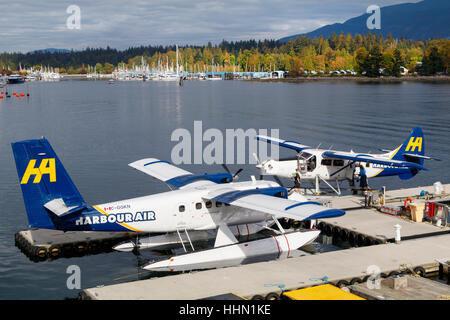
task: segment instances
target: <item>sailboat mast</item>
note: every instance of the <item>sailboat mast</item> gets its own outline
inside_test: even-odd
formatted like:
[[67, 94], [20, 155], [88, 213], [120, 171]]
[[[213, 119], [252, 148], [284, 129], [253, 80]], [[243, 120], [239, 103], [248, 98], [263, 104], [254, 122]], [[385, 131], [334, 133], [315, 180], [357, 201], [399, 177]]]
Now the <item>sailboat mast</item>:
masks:
[[177, 76], [179, 75], [179, 71], [178, 56], [178, 45], [176, 45], [176, 64], [177, 72]]

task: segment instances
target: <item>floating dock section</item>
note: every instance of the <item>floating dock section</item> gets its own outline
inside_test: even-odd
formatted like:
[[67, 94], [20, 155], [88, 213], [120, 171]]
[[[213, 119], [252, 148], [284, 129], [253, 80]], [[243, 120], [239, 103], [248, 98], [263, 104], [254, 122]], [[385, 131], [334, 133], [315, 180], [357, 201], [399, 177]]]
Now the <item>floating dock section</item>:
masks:
[[73, 231], [65, 232], [57, 230], [41, 229], [28, 230], [20, 231], [15, 234], [15, 245], [31, 260], [36, 262], [41, 261], [52, 260], [63, 257], [83, 256], [89, 254], [95, 254], [107, 252], [111, 252], [113, 246], [123, 241], [131, 239], [137, 236], [133, 233], [123, 232], [105, 232], [83, 231]]
[[[405, 217], [387, 214], [380, 212], [381, 206], [370, 208], [365, 208], [365, 197], [351, 196], [336, 197], [331, 199], [331, 206], [338, 209], [346, 210], [346, 214], [340, 217], [323, 220], [319, 220], [317, 226], [323, 234], [336, 240], [348, 241], [353, 246], [364, 246], [375, 245], [395, 241], [395, 225], [399, 225], [401, 237], [404, 240], [446, 234], [450, 232], [450, 228], [443, 223], [440, 227], [428, 222], [417, 223]], [[415, 199], [415, 201], [425, 201], [424, 197], [419, 195], [424, 192], [433, 193], [433, 186], [428, 186], [396, 190], [386, 192], [385, 202], [402, 206], [407, 198]], [[445, 201], [450, 202], [450, 194], [444, 193], [434, 197], [432, 201]], [[445, 190], [450, 191], [450, 185], [448, 184], [443, 186]]]

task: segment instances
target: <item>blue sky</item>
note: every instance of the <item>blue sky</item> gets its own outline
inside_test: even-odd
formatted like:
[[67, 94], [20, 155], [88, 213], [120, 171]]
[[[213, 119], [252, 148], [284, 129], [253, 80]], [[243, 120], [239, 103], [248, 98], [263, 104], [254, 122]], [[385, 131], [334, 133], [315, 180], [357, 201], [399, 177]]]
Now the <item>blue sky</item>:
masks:
[[[48, 48], [82, 49], [88, 47], [111, 47], [120, 49], [141, 45], [195, 44], [202, 45], [211, 41], [214, 45], [224, 39], [231, 41], [254, 39], [278, 39], [285, 36], [311, 31], [326, 24], [341, 22], [364, 13], [369, 5], [375, 4], [381, 7], [406, 2], [418, 2], [418, 0], [285, 0], [230, 0], [226, 1], [216, 0], [145, 0], [45, 0], [41, 1], [21, 0], [0, 0], [0, 52], [26, 51]], [[66, 22], [70, 15], [66, 11], [70, 5], [77, 5], [81, 11], [81, 29], [67, 29]]]

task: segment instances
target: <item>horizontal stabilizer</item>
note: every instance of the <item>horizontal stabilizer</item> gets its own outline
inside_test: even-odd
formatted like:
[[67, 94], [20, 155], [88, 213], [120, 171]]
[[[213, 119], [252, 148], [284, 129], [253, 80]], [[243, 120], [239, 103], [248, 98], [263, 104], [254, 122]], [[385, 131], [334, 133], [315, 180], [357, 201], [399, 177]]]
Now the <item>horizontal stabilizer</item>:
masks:
[[68, 207], [62, 198], [58, 198], [50, 201], [44, 204], [44, 207], [59, 217], [61, 217], [67, 215], [71, 213], [85, 209], [86, 207], [85, 205], [73, 206]]
[[403, 156], [406, 157], [417, 158], [421, 159], [430, 160], [441, 161], [441, 159], [433, 157], [427, 156], [416, 154], [407, 153], [403, 153]]

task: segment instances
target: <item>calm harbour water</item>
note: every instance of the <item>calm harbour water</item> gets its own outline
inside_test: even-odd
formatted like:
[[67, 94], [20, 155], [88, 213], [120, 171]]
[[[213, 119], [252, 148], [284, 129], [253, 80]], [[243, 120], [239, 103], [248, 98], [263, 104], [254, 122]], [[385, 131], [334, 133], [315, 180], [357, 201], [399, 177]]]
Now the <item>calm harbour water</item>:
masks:
[[[0, 203], [1, 213], [0, 236], [0, 299], [61, 299], [65, 297], [76, 297], [78, 290], [67, 290], [66, 285], [68, 265], [78, 265], [81, 269], [81, 288], [139, 279], [139, 260], [133, 254], [116, 252], [37, 263], [31, 262], [14, 245], [14, 233], [27, 228], [27, 220], [10, 144], [11, 142], [45, 136], [50, 142], [87, 203], [96, 204], [166, 191], [166, 185], [126, 165], [147, 156], [170, 160], [171, 152], [176, 143], [169, 140], [174, 129], [185, 128], [192, 132], [195, 120], [202, 120], [203, 131], [213, 127], [221, 130], [242, 128], [279, 129], [280, 137], [313, 146], [322, 143], [321, 148], [366, 152], [394, 148], [403, 142], [414, 126], [422, 126], [425, 136], [426, 154], [441, 158], [443, 162], [429, 161], [425, 164], [429, 171], [419, 173], [415, 178], [405, 181], [393, 177], [370, 180], [370, 185], [375, 188], [385, 184], [390, 189], [432, 184], [436, 181], [449, 184], [448, 159], [450, 155], [450, 84], [407, 82], [383, 84], [378, 83], [332, 82], [299, 83], [228, 81], [185, 81], [182, 88], [177, 83], [147, 82], [117, 82], [109, 85], [106, 81], [66, 80], [60, 82], [11, 85], [8, 91], [25, 92], [28, 85], [31, 94], [29, 98], [13, 98], [0, 100]], [[198, 173], [223, 171], [220, 165], [181, 165], [187, 170]], [[232, 172], [243, 166], [241, 181], [259, 173], [253, 165], [229, 165]], [[280, 150], [280, 156], [295, 155], [288, 150]]]

